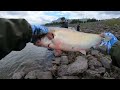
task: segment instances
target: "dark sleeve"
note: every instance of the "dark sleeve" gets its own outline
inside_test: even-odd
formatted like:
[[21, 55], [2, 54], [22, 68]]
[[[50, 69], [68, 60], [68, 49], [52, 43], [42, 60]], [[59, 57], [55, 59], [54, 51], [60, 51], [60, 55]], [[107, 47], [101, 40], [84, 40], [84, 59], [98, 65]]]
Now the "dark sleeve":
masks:
[[24, 19], [10, 19], [0, 18], [0, 50], [5, 52], [16, 51], [22, 50], [30, 40], [32, 35], [32, 32], [30, 24]]
[[110, 51], [110, 53], [112, 60], [112, 64], [120, 68], [120, 41], [119, 41], [113, 45]]

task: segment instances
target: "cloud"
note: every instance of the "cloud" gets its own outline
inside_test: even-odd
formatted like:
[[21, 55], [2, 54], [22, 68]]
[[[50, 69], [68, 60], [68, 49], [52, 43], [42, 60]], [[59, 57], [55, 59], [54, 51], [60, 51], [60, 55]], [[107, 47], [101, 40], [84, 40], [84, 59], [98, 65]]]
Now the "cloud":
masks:
[[101, 12], [101, 13], [109, 15], [116, 15], [114, 16], [119, 15], [120, 15], [120, 11], [105, 11]]
[[43, 24], [48, 23], [61, 17], [65, 17], [69, 19], [75, 19], [90, 18], [103, 19], [116, 18], [120, 17], [120, 11], [0, 11], [0, 17], [3, 18], [25, 18], [29, 23], [34, 24]]
[[44, 13], [46, 12], [40, 11], [0, 11], [0, 17], [3, 18], [25, 18], [29, 23], [34, 24], [42, 24], [50, 22], [55, 19], [58, 19], [54, 16], [50, 16], [46, 14]]

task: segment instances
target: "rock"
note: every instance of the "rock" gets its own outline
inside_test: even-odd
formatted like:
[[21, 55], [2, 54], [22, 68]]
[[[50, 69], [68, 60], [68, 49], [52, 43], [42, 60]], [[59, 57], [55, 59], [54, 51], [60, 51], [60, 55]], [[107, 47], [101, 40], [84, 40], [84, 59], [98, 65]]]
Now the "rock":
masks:
[[103, 77], [103, 79], [114, 79], [116, 78], [110, 77]]
[[51, 72], [42, 72], [38, 70], [36, 70], [29, 72], [25, 77], [25, 79], [52, 79], [52, 75]]
[[106, 55], [107, 53], [107, 48], [104, 46], [100, 46], [98, 50], [102, 53]]
[[117, 67], [112, 65], [111, 70], [111, 72], [109, 73], [111, 77], [115, 78], [116, 79], [120, 79], [120, 68]]
[[100, 55], [99, 54], [99, 51], [97, 50], [91, 50], [91, 55], [96, 56]]
[[104, 67], [110, 69], [111, 68], [112, 60], [111, 58], [106, 56], [107, 57], [102, 57], [101, 56], [100, 61]]
[[95, 57], [90, 54], [89, 54], [86, 56], [88, 60], [92, 60], [97, 58]]
[[79, 79], [79, 77], [77, 76], [64, 76], [57, 78], [58, 79]]
[[61, 56], [60, 64], [61, 63], [63, 65], [67, 65], [68, 63], [68, 57], [66, 56]]
[[88, 67], [92, 70], [93, 70], [96, 68], [92, 65]]
[[96, 71], [88, 69], [85, 73], [85, 76], [81, 79], [85, 78], [90, 79], [94, 79], [101, 78], [100, 74]]
[[107, 72], [105, 73], [104, 73], [103, 77], [108, 77], [109, 79], [110, 76], [108, 72]]
[[81, 79], [102, 79], [104, 77], [100, 76], [103, 74], [103, 76], [105, 72], [105, 68], [101, 67], [100, 67], [97, 69], [93, 70], [89, 69], [87, 71], [86, 70], [84, 74], [86, 74], [82, 76], [85, 76]]
[[58, 66], [57, 65], [53, 65], [53, 66], [50, 70], [53, 76], [56, 77], [57, 75]]
[[90, 60], [88, 62], [89, 67], [92, 69], [99, 67], [103, 66], [102, 65], [97, 59], [98, 58], [93, 57], [95, 58], [93, 58]]
[[70, 51], [72, 52], [67, 52], [68, 60], [69, 64], [74, 62], [75, 61], [77, 56], [81, 56], [82, 54], [79, 52], [74, 52]]
[[62, 65], [58, 67], [58, 71], [57, 72], [58, 76], [63, 76], [67, 75], [67, 71], [68, 67], [67, 65]]
[[88, 60], [81, 56], [78, 56], [76, 59], [76, 61], [69, 65], [67, 71], [68, 74], [71, 75], [76, 75], [80, 73], [82, 73], [87, 70], [88, 66]]
[[61, 65], [60, 64], [61, 57], [57, 57], [52, 61], [52, 65], [53, 64]]
[[100, 68], [94, 70], [96, 71], [100, 74], [105, 73], [105, 68], [104, 67], [100, 67]]
[[25, 73], [23, 72], [16, 72], [18, 73], [14, 73], [14, 76], [13, 74], [12, 79], [23, 79], [25, 75]]

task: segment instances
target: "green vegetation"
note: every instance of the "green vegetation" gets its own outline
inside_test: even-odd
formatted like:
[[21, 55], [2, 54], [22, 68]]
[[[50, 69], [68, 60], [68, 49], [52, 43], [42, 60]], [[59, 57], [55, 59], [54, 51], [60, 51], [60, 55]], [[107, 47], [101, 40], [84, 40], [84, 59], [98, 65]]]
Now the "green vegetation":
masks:
[[[69, 24], [84, 23], [87, 22], [95, 22], [99, 21], [99, 20], [92, 18], [94, 19], [87, 19], [86, 21], [82, 21], [79, 19], [73, 19]], [[50, 23], [44, 24], [47, 26], [53, 25], [52, 26], [56, 25], [60, 25], [62, 23], [58, 22], [52, 22]], [[64, 17], [61, 18], [64, 19]]]
[[110, 26], [120, 25], [120, 19], [111, 19], [107, 20], [101, 22], [107, 25]]
[[102, 20], [97, 22], [93, 22], [81, 23], [81, 27], [94, 27], [103, 26], [103, 25], [108, 27], [112, 27], [115, 26], [116, 27], [120, 26], [120, 19], [108, 19], [106, 20]]
[[70, 24], [80, 23], [84, 23], [78, 19], [75, 19], [71, 21]]
[[51, 23], [46, 23], [45, 26], [56, 26], [61, 24], [57, 22], [53, 22]]

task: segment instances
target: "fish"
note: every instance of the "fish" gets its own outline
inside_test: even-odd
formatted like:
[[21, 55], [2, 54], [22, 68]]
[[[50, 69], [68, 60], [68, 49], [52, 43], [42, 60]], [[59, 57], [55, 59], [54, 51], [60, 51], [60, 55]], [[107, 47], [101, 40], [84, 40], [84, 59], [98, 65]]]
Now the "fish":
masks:
[[63, 50], [64, 51], [78, 51], [85, 55], [86, 55], [87, 50], [88, 50], [92, 47], [97, 47], [97, 44], [98, 46], [101, 42], [102, 38], [99, 34], [87, 33], [77, 31], [70, 29], [65, 28], [53, 27], [49, 27], [49, 33], [40, 39], [40, 40], [37, 44], [37, 46], [40, 46], [48, 48], [54, 49], [56, 54], [54, 55], [59, 56], [60, 56]]

